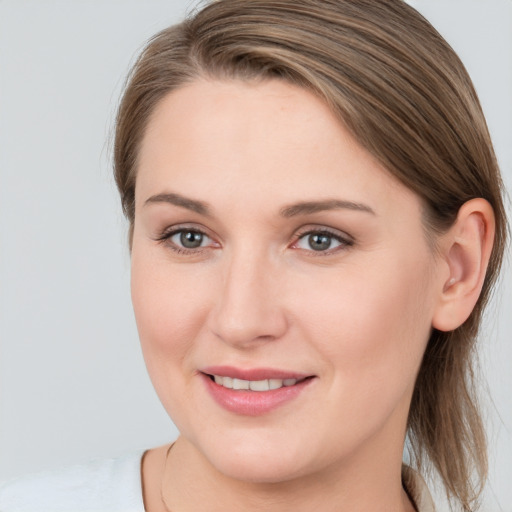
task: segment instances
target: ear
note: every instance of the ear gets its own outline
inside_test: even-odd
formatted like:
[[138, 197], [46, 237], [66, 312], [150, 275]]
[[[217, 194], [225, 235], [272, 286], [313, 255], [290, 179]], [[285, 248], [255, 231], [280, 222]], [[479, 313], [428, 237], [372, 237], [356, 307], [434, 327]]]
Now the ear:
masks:
[[455, 224], [442, 236], [441, 245], [441, 258], [447, 263], [447, 271], [441, 278], [439, 299], [436, 305], [432, 322], [432, 326], [441, 331], [451, 331], [462, 325], [471, 313], [479, 297], [484, 281], [494, 239], [495, 225], [494, 213], [490, 204], [482, 198], [477, 198], [464, 203], [460, 209]]

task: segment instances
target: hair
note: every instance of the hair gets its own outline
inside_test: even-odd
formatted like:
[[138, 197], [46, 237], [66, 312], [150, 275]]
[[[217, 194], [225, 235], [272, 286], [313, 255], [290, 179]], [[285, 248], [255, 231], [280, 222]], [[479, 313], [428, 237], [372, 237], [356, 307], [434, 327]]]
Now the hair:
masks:
[[452, 332], [432, 331], [417, 378], [408, 417], [408, 435], [414, 461], [421, 471], [433, 466], [441, 477], [448, 497], [464, 511], [475, 510], [487, 476], [486, 439], [475, 389], [474, 355], [477, 333], [501, 265], [506, 242], [507, 226], [502, 196], [503, 186], [484, 115], [470, 78], [455, 52], [426, 19], [402, 0], [219, 0], [210, 2], [183, 21], [160, 32], [148, 42], [129, 74], [117, 116], [114, 147], [114, 172], [125, 214], [130, 222], [130, 246], [135, 212], [135, 189], [139, 148], [148, 122], [159, 101], [174, 90], [199, 79], [256, 81], [276, 78], [303, 87], [324, 100], [358, 142], [394, 176], [423, 200], [425, 230], [430, 241], [453, 225], [462, 204], [475, 197], [485, 198], [495, 211], [496, 230], [494, 244], [481, 295], [468, 321]]

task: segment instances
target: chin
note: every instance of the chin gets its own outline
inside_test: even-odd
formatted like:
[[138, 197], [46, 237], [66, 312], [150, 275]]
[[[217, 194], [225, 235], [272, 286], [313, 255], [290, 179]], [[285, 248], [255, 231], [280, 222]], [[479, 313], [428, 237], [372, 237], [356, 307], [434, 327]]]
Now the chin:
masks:
[[254, 443], [240, 442], [233, 442], [228, 445], [220, 442], [208, 447], [202, 447], [201, 450], [214, 468], [227, 477], [251, 483], [277, 483], [292, 480], [307, 473], [310, 466], [307, 462], [302, 444], [295, 446], [291, 444], [263, 442], [261, 439]]
[[281, 460], [277, 461], [279, 457], [275, 457], [276, 460], [270, 461], [263, 464], [261, 460], [254, 460], [244, 461], [233, 459], [226, 459], [215, 461], [211, 461], [219, 472], [230, 478], [250, 483], [259, 484], [275, 484], [292, 480], [305, 474], [298, 470], [296, 461], [289, 464], [285, 463]]

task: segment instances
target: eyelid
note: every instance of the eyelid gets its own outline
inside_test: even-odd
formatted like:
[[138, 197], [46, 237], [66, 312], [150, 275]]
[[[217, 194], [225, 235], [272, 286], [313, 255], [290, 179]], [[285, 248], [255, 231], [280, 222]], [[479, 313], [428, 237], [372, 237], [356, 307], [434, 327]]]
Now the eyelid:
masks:
[[338, 229], [319, 224], [309, 224], [298, 229], [296, 233], [296, 237], [299, 238], [307, 234], [326, 233], [333, 236], [341, 239], [347, 242], [353, 242], [354, 238], [346, 232]]
[[[291, 247], [295, 249], [304, 251], [310, 253], [315, 256], [327, 256], [346, 249], [354, 245], [355, 241], [354, 238], [347, 233], [342, 231], [324, 226], [318, 225], [314, 226], [310, 225], [302, 228], [297, 232]], [[334, 248], [323, 251], [316, 251], [295, 247], [299, 240], [308, 235], [312, 235], [313, 234], [325, 234], [337, 240], [341, 245]]]
[[[308, 225], [299, 229], [294, 236], [290, 247], [294, 249], [303, 251], [315, 256], [327, 256], [346, 249], [354, 245], [355, 241], [353, 237], [347, 233], [336, 229], [321, 225]], [[191, 223], [185, 223], [166, 227], [153, 239], [157, 242], [166, 245], [173, 250], [178, 253], [198, 254], [205, 250], [213, 248], [218, 248], [222, 245], [204, 228]], [[296, 247], [297, 242], [309, 234], [324, 234], [329, 236], [338, 241], [340, 245], [334, 248], [323, 251], [315, 251]], [[174, 235], [187, 230], [192, 232], [196, 232], [208, 238], [212, 243], [192, 249], [180, 246], [170, 240]]]
[[[208, 233], [206, 229], [186, 223], [177, 225], [170, 226], [161, 231], [154, 239], [157, 242], [167, 246], [178, 253], [197, 254], [209, 248], [216, 248], [220, 246], [220, 244], [214, 240], [214, 238]], [[196, 232], [211, 240], [214, 244], [209, 244], [205, 246], [201, 246], [193, 249], [180, 246], [171, 241], [172, 236], [185, 231]]]

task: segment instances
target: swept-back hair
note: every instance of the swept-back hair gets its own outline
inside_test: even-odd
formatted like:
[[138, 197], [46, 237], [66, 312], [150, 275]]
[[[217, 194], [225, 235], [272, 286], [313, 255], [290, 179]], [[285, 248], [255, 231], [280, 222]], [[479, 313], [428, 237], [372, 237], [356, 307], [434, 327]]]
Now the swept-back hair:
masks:
[[128, 79], [118, 113], [114, 146], [114, 169], [124, 211], [130, 222], [130, 241], [135, 213], [135, 189], [139, 149], [146, 125], [158, 102], [170, 92], [200, 78], [249, 80], [281, 79], [305, 88], [324, 100], [357, 140], [393, 175], [422, 199], [426, 235], [434, 248], [436, 237], [452, 225], [462, 204], [472, 198], [483, 197], [493, 206], [496, 220], [496, 234], [492, 253], [481, 295], [471, 315], [463, 325], [450, 333], [433, 330], [417, 377], [408, 420], [408, 435], [416, 463], [421, 469], [431, 463], [441, 476], [449, 496], [464, 510], [474, 510], [487, 473], [485, 436], [474, 388], [473, 355], [483, 310], [488, 301], [502, 261], [507, 229], [502, 197], [502, 182], [484, 116], [472, 83], [462, 63], [452, 49], [428, 21], [402, 0], [217, 0], [209, 3], [182, 22], [161, 32], [151, 39], [136, 62]]

